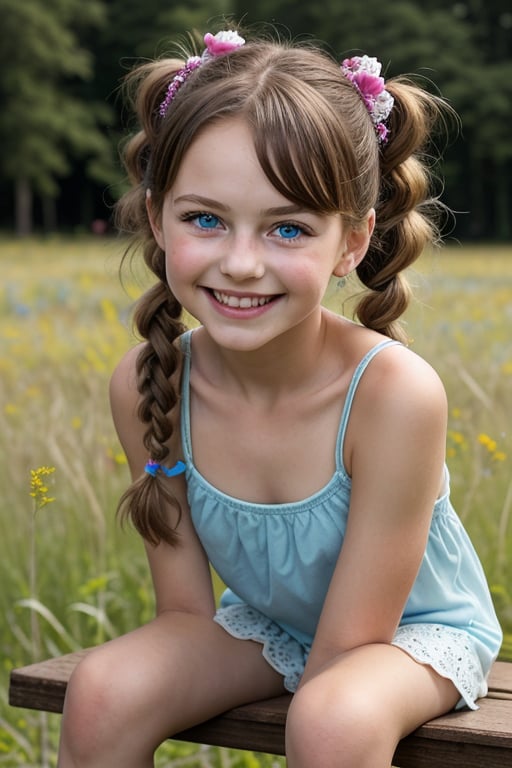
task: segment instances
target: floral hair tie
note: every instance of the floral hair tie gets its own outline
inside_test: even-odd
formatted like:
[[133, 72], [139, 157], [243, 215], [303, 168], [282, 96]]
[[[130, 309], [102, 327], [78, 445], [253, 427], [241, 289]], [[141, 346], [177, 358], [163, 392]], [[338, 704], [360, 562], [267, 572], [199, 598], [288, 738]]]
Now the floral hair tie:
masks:
[[376, 58], [365, 55], [361, 57], [357, 56], [344, 60], [341, 65], [341, 71], [352, 83], [356, 88], [365, 104], [375, 128], [379, 144], [385, 144], [388, 139], [389, 131], [385, 123], [393, 107], [394, 100], [390, 93], [385, 89], [385, 80], [380, 75], [382, 65]]
[[155, 478], [157, 474], [160, 470], [166, 477], [173, 477], [183, 473], [186, 471], [186, 464], [182, 461], [177, 461], [174, 467], [168, 468], [154, 460], [150, 459], [146, 464], [144, 468], [145, 472]]
[[169, 107], [181, 86], [185, 83], [190, 74], [196, 69], [209, 60], [232, 52], [245, 44], [245, 39], [233, 31], [221, 31], [214, 35], [207, 33], [204, 37], [205, 49], [201, 56], [193, 56], [188, 58], [184, 66], [175, 74], [168, 87], [166, 95], [159, 108], [159, 114], [163, 119], [167, 114]]

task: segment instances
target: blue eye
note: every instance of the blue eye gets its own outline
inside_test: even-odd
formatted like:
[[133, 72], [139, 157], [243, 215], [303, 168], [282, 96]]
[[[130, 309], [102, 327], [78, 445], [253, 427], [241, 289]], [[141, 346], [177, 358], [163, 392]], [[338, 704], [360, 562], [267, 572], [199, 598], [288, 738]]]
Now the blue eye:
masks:
[[207, 213], [200, 213], [195, 218], [196, 222], [199, 227], [205, 229], [212, 229], [216, 228], [219, 224], [219, 218], [213, 214]]
[[280, 237], [287, 240], [297, 239], [303, 232], [302, 228], [296, 225], [289, 223], [284, 223], [286, 224], [279, 225], [276, 230]]

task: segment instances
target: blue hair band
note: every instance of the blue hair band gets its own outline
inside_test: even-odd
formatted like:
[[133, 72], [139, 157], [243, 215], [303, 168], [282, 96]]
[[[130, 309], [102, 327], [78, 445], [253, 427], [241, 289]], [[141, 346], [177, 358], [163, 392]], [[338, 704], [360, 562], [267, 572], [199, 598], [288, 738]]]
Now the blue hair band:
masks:
[[151, 459], [145, 464], [144, 471], [151, 476], [155, 477], [158, 471], [160, 471], [168, 477], [176, 476], [185, 472], [186, 470], [186, 464], [179, 459], [173, 467], [169, 468]]

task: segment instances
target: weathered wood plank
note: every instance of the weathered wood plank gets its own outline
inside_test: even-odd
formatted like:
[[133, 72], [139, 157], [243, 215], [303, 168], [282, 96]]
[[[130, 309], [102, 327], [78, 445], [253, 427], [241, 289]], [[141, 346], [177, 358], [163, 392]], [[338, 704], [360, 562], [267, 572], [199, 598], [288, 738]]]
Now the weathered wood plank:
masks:
[[395, 753], [392, 764], [401, 768], [508, 768], [511, 764], [511, 754], [509, 749], [502, 747], [493, 747], [489, 745], [483, 745], [441, 741], [433, 741], [429, 739], [424, 739], [414, 734], [401, 741]]
[[[512, 695], [512, 665], [497, 661], [490, 676], [489, 687], [493, 697], [481, 700], [479, 711], [451, 713], [427, 723], [401, 742], [395, 754], [394, 764], [404, 768], [452, 768], [459, 766], [466, 768], [502, 768], [512, 764], [512, 702], [506, 698]], [[279, 754], [284, 754], [284, 734], [287, 711], [291, 696], [282, 696], [277, 698], [238, 707], [218, 717], [194, 727], [174, 737], [186, 741]], [[9, 701], [15, 706], [61, 713], [68, 679], [77, 663], [89, 650], [79, 652], [14, 670], [11, 674]]]
[[[453, 768], [458, 765], [467, 768], [504, 768], [512, 763], [512, 709], [507, 701], [483, 700], [479, 712], [464, 712], [451, 714], [430, 722], [402, 741], [396, 751], [393, 764], [402, 768]], [[224, 715], [188, 730], [174, 737], [182, 740], [284, 755], [284, 726], [290, 697], [285, 696], [232, 710]]]
[[512, 766], [512, 707], [509, 701], [485, 698], [479, 701], [479, 710], [454, 712], [435, 719], [420, 727], [415, 733], [419, 736], [438, 740], [472, 744], [491, 744], [511, 750], [509, 757]]
[[85, 649], [80, 651], [12, 670], [10, 677], [9, 698], [9, 703], [15, 706], [52, 712], [61, 713], [62, 711], [67, 683], [73, 670], [80, 660], [88, 653], [90, 649]]
[[489, 691], [494, 692], [504, 692], [512, 695], [512, 663], [498, 661], [494, 663], [489, 676]]

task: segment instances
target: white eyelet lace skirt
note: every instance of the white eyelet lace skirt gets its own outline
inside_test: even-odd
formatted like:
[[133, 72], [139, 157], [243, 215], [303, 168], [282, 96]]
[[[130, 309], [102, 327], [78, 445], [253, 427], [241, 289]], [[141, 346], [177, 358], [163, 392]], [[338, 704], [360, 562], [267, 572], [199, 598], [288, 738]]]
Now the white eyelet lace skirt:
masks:
[[[407, 652], [418, 663], [429, 665], [441, 676], [452, 680], [461, 696], [456, 709], [467, 706], [471, 709], [478, 709], [475, 700], [487, 694], [487, 685], [477, 653], [470, 635], [462, 630], [447, 625], [414, 623], [399, 627], [391, 643]], [[291, 636], [276, 623], [255, 609], [245, 604], [236, 604], [218, 610], [214, 620], [233, 636], [239, 639], [252, 640], [263, 644], [262, 653], [267, 662], [284, 677], [284, 687], [292, 693], [296, 690], [302, 676], [307, 658], [310, 649]]]

